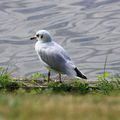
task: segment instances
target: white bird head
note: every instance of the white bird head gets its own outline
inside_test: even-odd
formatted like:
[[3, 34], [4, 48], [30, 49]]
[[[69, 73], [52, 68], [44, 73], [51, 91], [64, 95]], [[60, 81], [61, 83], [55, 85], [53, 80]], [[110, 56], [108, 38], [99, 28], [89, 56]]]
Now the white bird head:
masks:
[[37, 31], [35, 36], [30, 38], [30, 40], [38, 39], [36, 40], [44, 42], [48, 42], [52, 41], [52, 38], [49, 32], [45, 30], [41, 30]]

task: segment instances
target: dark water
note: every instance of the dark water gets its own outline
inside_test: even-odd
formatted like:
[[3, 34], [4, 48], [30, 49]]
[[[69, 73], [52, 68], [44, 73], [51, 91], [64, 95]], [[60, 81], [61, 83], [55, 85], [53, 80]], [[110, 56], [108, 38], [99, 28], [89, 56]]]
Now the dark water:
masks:
[[13, 73], [14, 76], [28, 76], [31, 74], [39, 71], [43, 73], [47, 72], [45, 68], [40, 64], [37, 56], [34, 50], [34, 46], [35, 42], [29, 41], [29, 38], [34, 35], [35, 32], [40, 29], [45, 29], [49, 31], [53, 36], [54, 40], [63, 46], [69, 53], [75, 64], [90, 78], [95, 78], [98, 74], [102, 73], [106, 56], [108, 56], [107, 66], [107, 70], [113, 74], [120, 73], [120, 12], [120, 0], [63, 0], [65, 1], [57, 0], [22, 0], [0, 0], [0, 66], [5, 66], [5, 67], [9, 66], [9, 70], [15, 70]]

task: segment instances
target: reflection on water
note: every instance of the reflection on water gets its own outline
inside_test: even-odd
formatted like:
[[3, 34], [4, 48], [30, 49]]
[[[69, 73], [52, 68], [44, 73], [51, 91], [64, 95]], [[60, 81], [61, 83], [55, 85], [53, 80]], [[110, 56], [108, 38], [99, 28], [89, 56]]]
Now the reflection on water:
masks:
[[107, 70], [114, 74], [119, 73], [120, 67], [120, 1], [118, 0], [73, 0], [66, 0], [62, 1], [58, 0], [52, 2], [48, 0], [1, 0], [0, 3], [0, 66], [10, 66], [10, 69], [15, 69], [14, 76], [27, 76], [35, 72], [39, 71], [45, 73], [47, 72], [45, 68], [40, 64], [37, 56], [34, 50], [35, 41], [29, 41], [30, 36], [32, 36], [37, 30], [41, 29], [45, 29], [49, 31], [54, 36], [54, 40], [63, 46], [69, 53], [77, 66], [90, 78], [94, 78], [98, 74], [103, 72], [104, 62], [107, 55], [108, 57]]

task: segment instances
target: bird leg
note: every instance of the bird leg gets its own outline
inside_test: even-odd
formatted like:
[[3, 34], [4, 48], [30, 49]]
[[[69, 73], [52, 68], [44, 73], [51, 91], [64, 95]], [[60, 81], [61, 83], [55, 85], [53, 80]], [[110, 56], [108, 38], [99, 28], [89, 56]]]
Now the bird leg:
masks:
[[60, 72], [59, 75], [59, 82], [62, 83], [61, 76]]
[[48, 73], [48, 83], [50, 80], [50, 75], [51, 75], [49, 70]]

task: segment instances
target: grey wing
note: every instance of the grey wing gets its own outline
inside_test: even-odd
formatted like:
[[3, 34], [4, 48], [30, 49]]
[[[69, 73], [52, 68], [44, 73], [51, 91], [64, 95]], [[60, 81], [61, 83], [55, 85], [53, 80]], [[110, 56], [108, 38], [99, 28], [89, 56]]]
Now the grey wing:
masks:
[[62, 73], [66, 73], [66, 68], [67, 70], [66, 66], [66, 63], [69, 61], [71, 61], [67, 54], [61, 49], [57, 50], [59, 49], [47, 49], [49, 48], [40, 50], [39, 54], [42, 60], [51, 68], [57, 71]]
[[59, 48], [59, 52], [64, 56], [64, 58], [71, 61], [71, 59], [68, 54], [64, 49], [64, 48], [60, 46], [60, 45], [55, 42], [54, 43], [57, 48]]

